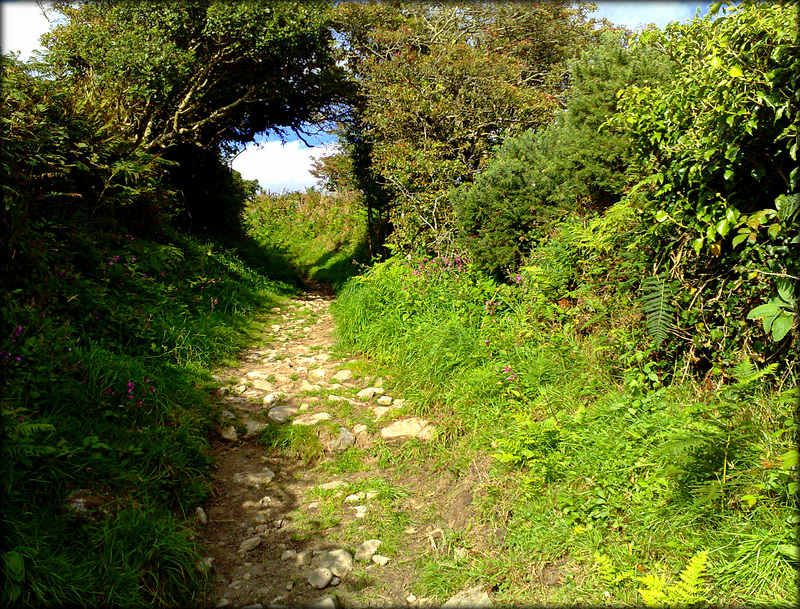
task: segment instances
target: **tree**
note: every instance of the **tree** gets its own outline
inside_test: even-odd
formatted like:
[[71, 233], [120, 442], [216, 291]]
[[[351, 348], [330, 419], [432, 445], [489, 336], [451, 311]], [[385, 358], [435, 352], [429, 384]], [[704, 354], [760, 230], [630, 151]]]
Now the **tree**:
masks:
[[223, 144], [236, 145], [251, 141], [256, 134], [287, 128], [301, 131], [306, 124], [323, 122], [323, 112], [331, 112], [347, 99], [348, 88], [332, 54], [332, 40], [326, 3], [234, 3], [211, 0], [195, 0], [184, 2], [116, 2], [109, 0], [87, 0], [75, 6], [68, 0], [56, 0], [51, 7], [66, 15], [66, 21], [44, 37], [55, 76], [69, 79], [78, 96], [105, 107], [108, 119], [117, 122], [129, 138], [146, 151], [158, 152], [173, 146], [190, 144], [213, 149]]
[[556, 218], [566, 211], [576, 211], [584, 215], [603, 210], [622, 198], [628, 177], [627, 170], [632, 160], [629, 135], [622, 129], [604, 126], [617, 110], [617, 92], [632, 83], [656, 85], [670, 77], [670, 61], [656, 50], [646, 46], [630, 49], [631, 32], [610, 29], [602, 33], [599, 43], [585, 50], [570, 65], [570, 90], [566, 107], [549, 126], [507, 139], [473, 183], [464, 184], [450, 193], [458, 217], [459, 239], [471, 253], [473, 261], [500, 280], [516, 271], [525, 255], [551, 230]]
[[456, 184], [471, 182], [486, 163], [488, 150], [509, 136], [550, 123], [565, 100], [568, 83], [566, 60], [596, 35], [584, 19], [586, 7], [570, 8], [568, 1], [533, 3], [484, 3], [466, 4], [434, 3], [341, 3], [336, 7], [334, 23], [342, 38], [342, 57], [358, 85], [363, 104], [355, 108], [361, 126], [356, 134], [370, 147], [371, 174], [381, 180], [392, 196], [393, 244], [403, 247], [420, 246], [436, 247], [453, 241], [454, 217], [447, 193]]

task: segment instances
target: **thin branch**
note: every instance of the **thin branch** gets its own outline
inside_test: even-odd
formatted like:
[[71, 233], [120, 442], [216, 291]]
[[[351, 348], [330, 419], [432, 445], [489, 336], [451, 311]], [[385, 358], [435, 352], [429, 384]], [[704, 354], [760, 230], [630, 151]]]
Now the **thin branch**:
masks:
[[800, 280], [800, 277], [792, 275], [785, 273], [776, 273], [764, 271], [757, 269], [744, 269], [748, 272], [753, 272], [758, 273], [764, 275], [773, 276], [781, 278], [785, 278], [789, 279]]

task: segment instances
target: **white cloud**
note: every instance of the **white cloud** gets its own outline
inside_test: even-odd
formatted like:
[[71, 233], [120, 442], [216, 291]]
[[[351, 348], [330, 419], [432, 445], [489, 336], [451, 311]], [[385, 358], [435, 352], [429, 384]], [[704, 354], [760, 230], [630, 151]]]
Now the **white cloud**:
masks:
[[11, 51], [20, 53], [23, 60], [29, 59], [34, 50], [44, 50], [39, 43], [39, 38], [50, 29], [50, 24], [38, 5], [32, 0], [20, 1], [1, 0], [0, 5], [0, 41], [2, 41], [2, 50], [4, 54]]
[[335, 144], [331, 144], [310, 148], [304, 146], [298, 139], [282, 145], [281, 142], [267, 142], [259, 145], [251, 144], [231, 162], [231, 166], [247, 180], [258, 180], [261, 187], [272, 192], [304, 190], [314, 185], [316, 180], [310, 173], [312, 166], [312, 160], [336, 152]]
[[710, 2], [674, 1], [650, 1], [646, 2], [622, 1], [610, 1], [598, 0], [597, 5], [597, 11], [592, 16], [599, 18], [605, 17], [615, 24], [625, 26], [633, 30], [641, 26], [645, 26], [652, 23], [661, 28], [673, 21], [685, 21], [693, 18], [698, 7], [705, 13]]

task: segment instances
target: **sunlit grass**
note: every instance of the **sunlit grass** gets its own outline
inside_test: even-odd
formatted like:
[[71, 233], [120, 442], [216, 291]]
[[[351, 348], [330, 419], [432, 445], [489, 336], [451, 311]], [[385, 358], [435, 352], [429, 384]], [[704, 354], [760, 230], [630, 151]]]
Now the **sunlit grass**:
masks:
[[[578, 335], [570, 331], [573, 309], [547, 322], [554, 310], [540, 301], [525, 302], [523, 290], [496, 286], [469, 272], [445, 273], [437, 266], [391, 260], [347, 284], [334, 306], [340, 346], [364, 354], [392, 375], [416, 414], [432, 418], [440, 429], [433, 443], [406, 442], [402, 447], [378, 442], [372, 447], [379, 466], [401, 472], [418, 464], [466, 473], [472, 460], [493, 455], [494, 464], [476, 499], [483, 520], [494, 522], [496, 512], [509, 513], [502, 551], [491, 560], [499, 598], [533, 602], [641, 604], [639, 576], [653, 572], [672, 582], [697, 552], [710, 551], [705, 590], [711, 602], [793, 603], [797, 598], [791, 557], [797, 546], [791, 487], [797, 468], [782, 466], [777, 456], [790, 454], [794, 432], [788, 402], [782, 395], [764, 393], [755, 385], [708, 394], [689, 380], [667, 386], [646, 367], [647, 353], [635, 349], [609, 363], [608, 334]], [[468, 582], [486, 582], [486, 562], [469, 577], [470, 566], [439, 555], [421, 560], [419, 593], [444, 600]], [[551, 571], [561, 579], [559, 586], [549, 586], [512, 563], [522, 555], [535, 565], [565, 564]], [[606, 555], [624, 577], [610, 590], [599, 577], [595, 553]], [[616, 325], [613, 330], [616, 340], [642, 345], [642, 328]]]

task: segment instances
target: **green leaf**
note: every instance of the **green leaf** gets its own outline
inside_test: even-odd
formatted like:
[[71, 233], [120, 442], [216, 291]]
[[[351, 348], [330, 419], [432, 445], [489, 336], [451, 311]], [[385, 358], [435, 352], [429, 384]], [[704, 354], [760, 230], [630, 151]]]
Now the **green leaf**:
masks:
[[665, 211], [664, 210], [660, 210], [655, 213], [655, 217], [656, 219], [659, 223], [663, 222], [667, 219], [669, 218], [669, 214]]
[[758, 319], [767, 316], [773, 317], [778, 314], [780, 309], [778, 305], [772, 302], [768, 302], [753, 309], [747, 314], [747, 319]]
[[749, 507], [753, 507], [757, 502], [758, 498], [756, 496], [752, 495], [744, 495], [743, 497], [742, 495], [742, 500], [746, 501]]
[[[647, 277], [642, 284], [642, 290], [643, 294], [641, 300], [648, 330], [658, 348], [667, 339], [669, 330], [674, 326], [674, 319], [676, 312], [676, 307], [672, 302], [673, 290], [663, 275]], [[650, 370], [648, 374], [652, 380], [656, 381], [658, 377]]]
[[797, 449], [791, 449], [780, 456], [782, 463], [782, 469], [789, 469], [796, 466], [800, 463], [800, 454]]
[[793, 286], [790, 280], [782, 278], [777, 281], [777, 290], [779, 298], [790, 306], [794, 298], [794, 291]]
[[729, 71], [729, 75], [734, 78], [738, 78], [743, 76], [743, 73], [741, 67], [737, 66], [733, 66]]
[[746, 233], [740, 233], [735, 236], [732, 241], [733, 248], [734, 247], [735, 247], [746, 239], [748, 238], [749, 232], [744, 232]]
[[800, 549], [797, 545], [789, 544], [781, 544], [777, 546], [777, 549], [780, 553], [794, 561], [800, 560]]
[[735, 174], [735, 172], [733, 170], [729, 169], [725, 171], [724, 178], [726, 180], [730, 180]]
[[792, 316], [782, 311], [778, 316], [774, 318], [771, 327], [771, 332], [773, 340], [777, 342], [783, 339], [791, 329], [792, 323]]
[[15, 551], [8, 551], [3, 554], [3, 559], [5, 566], [5, 572], [10, 579], [17, 582], [23, 581], [24, 577], [24, 561], [21, 555]]

